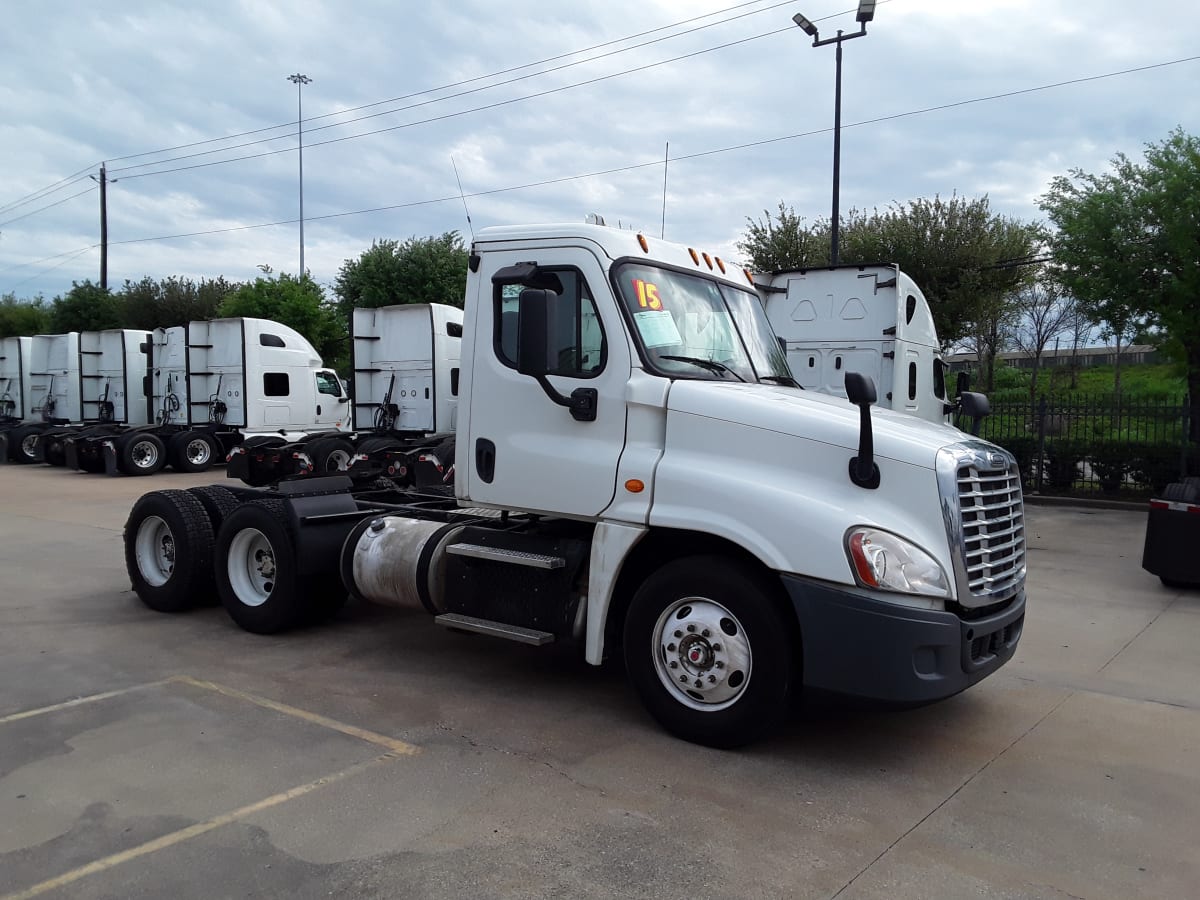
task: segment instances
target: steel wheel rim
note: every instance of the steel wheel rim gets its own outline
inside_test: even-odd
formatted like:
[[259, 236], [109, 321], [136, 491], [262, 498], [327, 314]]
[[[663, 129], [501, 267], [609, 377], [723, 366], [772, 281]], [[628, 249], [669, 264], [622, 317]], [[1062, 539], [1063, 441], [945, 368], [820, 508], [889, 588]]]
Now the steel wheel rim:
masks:
[[159, 516], [149, 516], [139, 525], [135, 540], [135, 558], [140, 575], [151, 587], [160, 587], [166, 584], [173, 574], [175, 562], [175, 540], [169, 525]]
[[673, 699], [691, 709], [707, 712], [719, 711], [735, 704], [744, 694], [751, 680], [752, 654], [750, 643], [740, 622], [726, 607], [708, 598], [690, 595], [669, 605], [658, 618], [651, 636], [651, 650], [656, 674]]
[[158, 449], [153, 442], [147, 440], [136, 442], [131, 449], [130, 456], [133, 463], [137, 468], [149, 468], [154, 466], [158, 462], [159, 456]]
[[346, 471], [349, 467], [351, 459], [351, 454], [342, 449], [335, 449], [328, 454], [326, 461], [325, 470], [329, 472], [342, 471]]
[[189, 463], [193, 465], [205, 465], [209, 463], [212, 454], [210, 444], [205, 440], [201, 438], [196, 438], [188, 442], [185, 448], [185, 456]]
[[248, 607], [259, 607], [269, 599], [276, 582], [275, 553], [269, 540], [259, 529], [245, 528], [236, 534], [230, 545], [227, 563], [227, 573], [230, 584], [239, 602]]
[[36, 449], [39, 435], [35, 434], [29, 434], [22, 440], [20, 445], [22, 454], [27, 458], [34, 459], [36, 455]]

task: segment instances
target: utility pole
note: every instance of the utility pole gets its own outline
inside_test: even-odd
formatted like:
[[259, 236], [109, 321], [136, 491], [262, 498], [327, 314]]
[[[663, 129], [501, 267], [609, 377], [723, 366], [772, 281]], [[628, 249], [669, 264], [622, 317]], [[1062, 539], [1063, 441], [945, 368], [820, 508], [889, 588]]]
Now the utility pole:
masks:
[[106, 186], [108, 182], [105, 166], [102, 162], [99, 172], [99, 178], [91, 176], [93, 180], [98, 182], [100, 199], [100, 231], [101, 243], [100, 266], [100, 286], [102, 290], [107, 290], [107, 261], [108, 239], [106, 203]]
[[286, 77], [288, 81], [295, 83], [297, 87], [298, 111], [298, 140], [299, 162], [299, 181], [300, 269], [299, 275], [302, 279], [305, 273], [304, 252], [304, 219], [303, 196], [303, 150], [302, 125], [303, 121], [302, 112], [302, 86], [311, 83], [312, 79], [304, 74], [297, 73]]

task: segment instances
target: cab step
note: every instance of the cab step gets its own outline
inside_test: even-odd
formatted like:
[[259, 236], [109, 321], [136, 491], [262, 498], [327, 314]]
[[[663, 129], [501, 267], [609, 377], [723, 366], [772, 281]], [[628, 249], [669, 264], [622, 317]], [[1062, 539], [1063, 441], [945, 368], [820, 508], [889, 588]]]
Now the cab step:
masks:
[[540, 646], [555, 641], [552, 633], [456, 613], [445, 613], [434, 617], [435, 623], [447, 627], [502, 638], [536, 646]]
[[567, 562], [562, 556], [535, 553], [469, 543], [459, 543], [448, 546], [445, 552], [450, 555], [462, 556], [497, 562], [548, 570], [563, 568]]

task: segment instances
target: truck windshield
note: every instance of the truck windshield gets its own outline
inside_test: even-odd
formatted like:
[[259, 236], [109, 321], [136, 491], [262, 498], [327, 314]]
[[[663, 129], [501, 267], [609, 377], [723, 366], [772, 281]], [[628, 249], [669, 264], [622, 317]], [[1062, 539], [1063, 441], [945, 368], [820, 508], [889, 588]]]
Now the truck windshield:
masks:
[[627, 263], [617, 268], [615, 280], [634, 325], [634, 335], [643, 350], [643, 357], [656, 372], [672, 377], [794, 384], [782, 351], [755, 294], [712, 279], [643, 264]]

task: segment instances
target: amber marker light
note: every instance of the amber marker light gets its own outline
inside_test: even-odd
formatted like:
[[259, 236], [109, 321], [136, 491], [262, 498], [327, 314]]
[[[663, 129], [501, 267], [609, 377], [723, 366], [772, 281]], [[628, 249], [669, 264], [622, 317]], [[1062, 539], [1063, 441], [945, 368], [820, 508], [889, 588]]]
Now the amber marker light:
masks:
[[631, 493], [639, 493], [643, 491], [645, 487], [644, 482], [639, 479], [630, 479], [625, 482], [625, 489]]
[[637, 236], [637, 240], [642, 249], [645, 253], [649, 253], [648, 242], [646, 238], [643, 234], [639, 233]]
[[688, 251], [694, 263], [698, 266], [700, 262], [697, 252], [692, 248], [688, 248]]
[[753, 286], [754, 284], [753, 277], [751, 272], [748, 268], [744, 268], [743, 271], [746, 277], [748, 282]]
[[710, 270], [714, 269], [712, 260], [709, 255], [705, 251], [702, 255], [705, 262]]
[[726, 274], [726, 267], [723, 261], [719, 257], [715, 257], [716, 263], [719, 269], [722, 274]]

